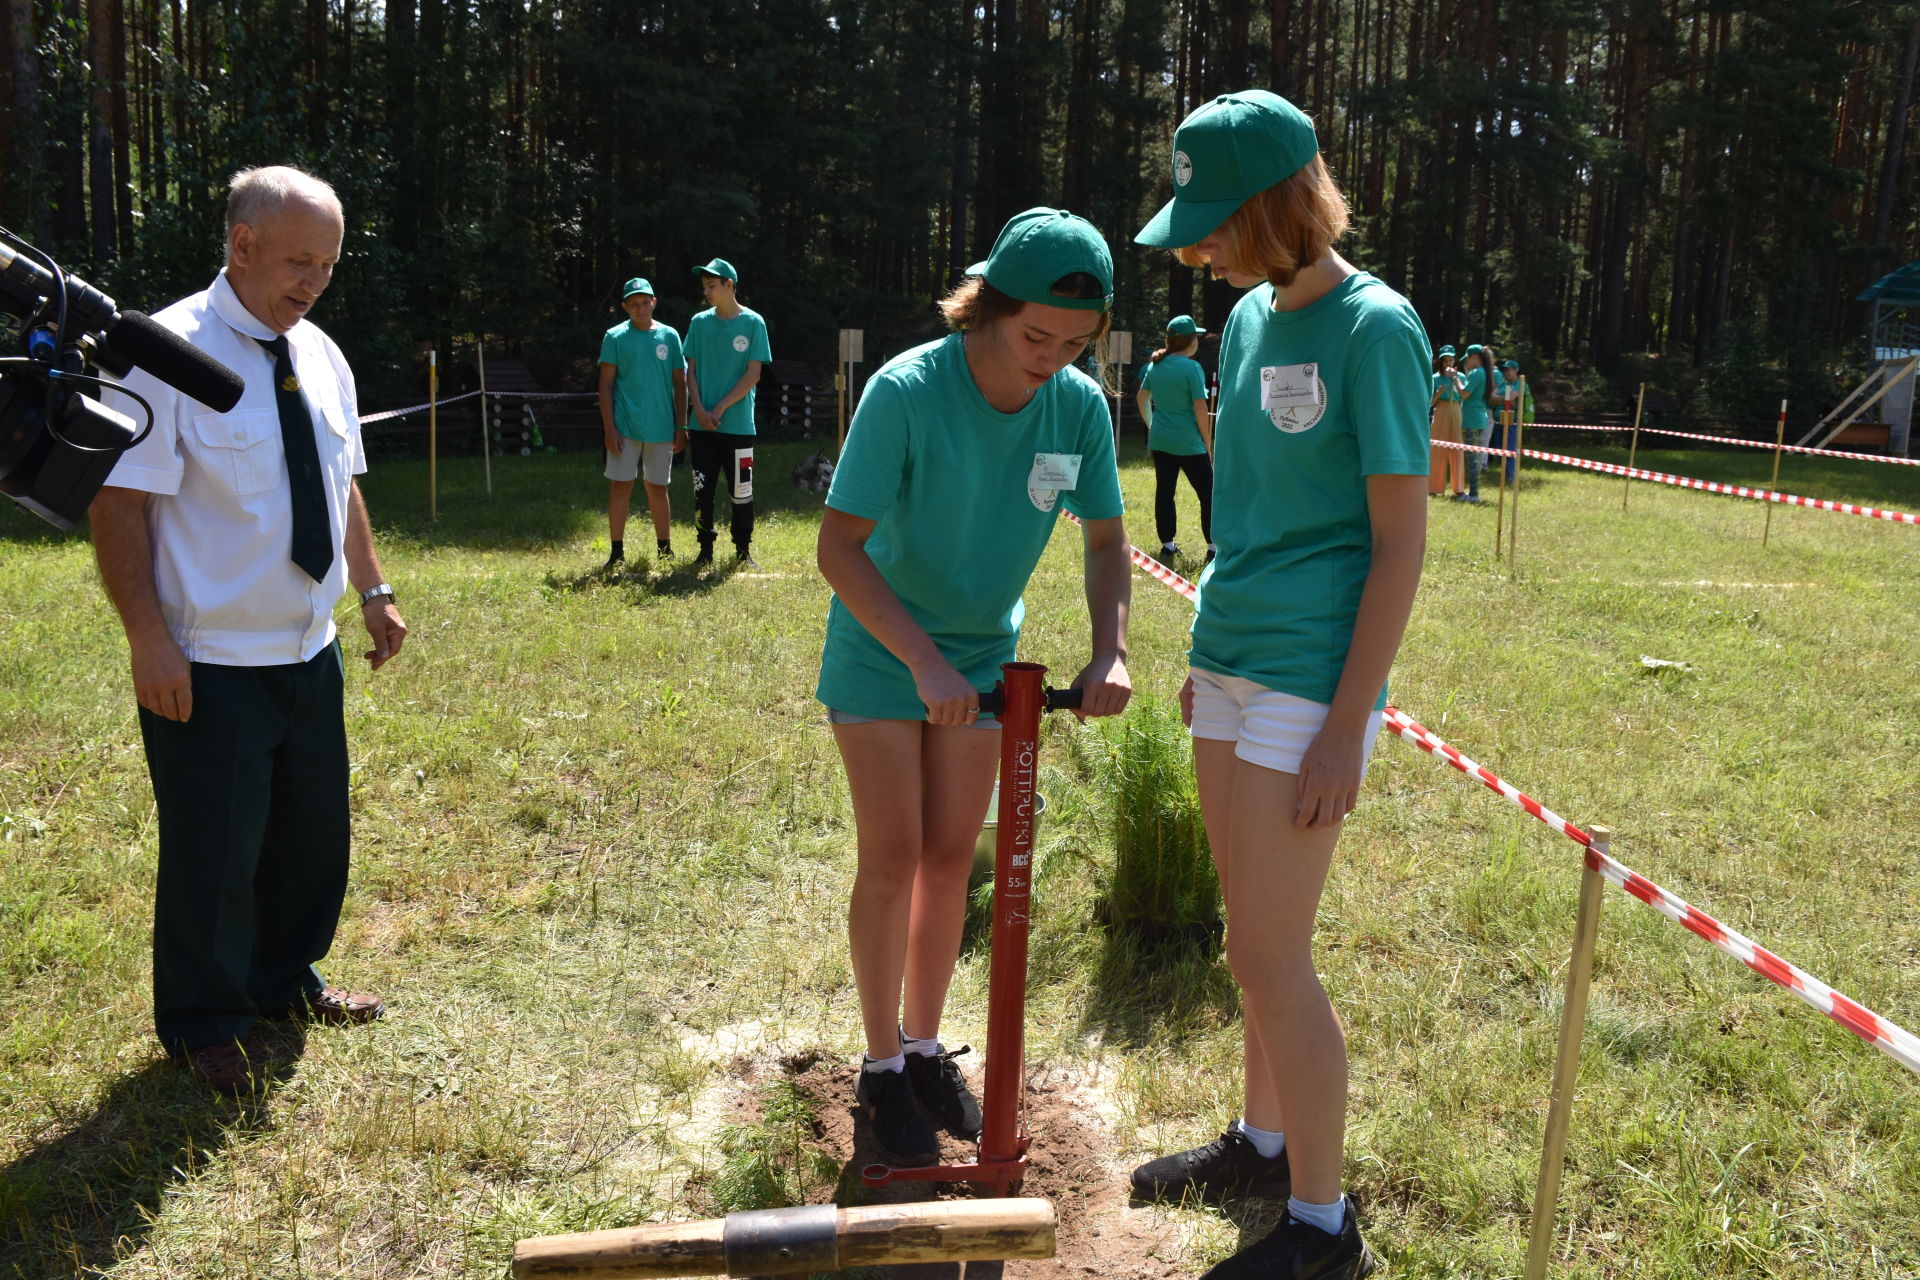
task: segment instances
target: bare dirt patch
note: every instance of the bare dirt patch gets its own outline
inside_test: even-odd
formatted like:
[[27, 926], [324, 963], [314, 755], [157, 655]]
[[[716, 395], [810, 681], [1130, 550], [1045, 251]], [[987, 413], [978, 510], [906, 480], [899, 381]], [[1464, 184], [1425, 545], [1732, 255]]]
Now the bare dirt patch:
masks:
[[[1051, 1200], [1057, 1216], [1057, 1253], [1054, 1259], [963, 1264], [932, 1264], [862, 1269], [842, 1274], [867, 1280], [963, 1280], [1005, 1277], [1009, 1280], [1080, 1280], [1095, 1276], [1115, 1280], [1170, 1280], [1188, 1273], [1174, 1261], [1180, 1256], [1180, 1223], [1157, 1208], [1129, 1204], [1126, 1164], [1118, 1162], [1083, 1074], [1065, 1070], [1030, 1070], [1026, 1124], [1031, 1137], [1028, 1173], [1018, 1194]], [[759, 1068], [760, 1080], [777, 1071], [816, 1106], [818, 1148], [840, 1164], [842, 1172], [833, 1200], [842, 1205], [964, 1198], [975, 1194], [965, 1183], [901, 1182], [870, 1189], [860, 1182], [860, 1168], [880, 1158], [854, 1105], [850, 1064], [803, 1057]], [[942, 1163], [958, 1163], [974, 1158], [974, 1145], [943, 1134]], [[983, 1086], [977, 1069], [968, 1078], [977, 1093]]]

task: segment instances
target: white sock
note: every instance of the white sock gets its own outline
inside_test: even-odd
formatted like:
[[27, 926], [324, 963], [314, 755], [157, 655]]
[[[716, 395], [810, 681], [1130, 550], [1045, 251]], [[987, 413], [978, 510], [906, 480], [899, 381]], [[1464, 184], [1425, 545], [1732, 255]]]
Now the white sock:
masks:
[[904, 1054], [896, 1054], [890, 1057], [882, 1059], [876, 1059], [869, 1056], [864, 1058], [862, 1069], [869, 1072], [890, 1072], [899, 1073], [904, 1071], [905, 1065]]
[[1283, 1131], [1270, 1131], [1251, 1126], [1243, 1117], [1236, 1122], [1237, 1128], [1249, 1141], [1260, 1156], [1267, 1159], [1274, 1159], [1284, 1150], [1285, 1140]]
[[1288, 1212], [1295, 1221], [1304, 1222], [1330, 1235], [1339, 1236], [1343, 1225], [1345, 1202], [1343, 1195], [1330, 1204], [1318, 1204], [1306, 1202], [1291, 1196], [1288, 1202]]
[[928, 1057], [936, 1056], [943, 1051], [943, 1046], [937, 1038], [918, 1038], [909, 1036], [902, 1027], [900, 1037], [903, 1053], [912, 1053]]

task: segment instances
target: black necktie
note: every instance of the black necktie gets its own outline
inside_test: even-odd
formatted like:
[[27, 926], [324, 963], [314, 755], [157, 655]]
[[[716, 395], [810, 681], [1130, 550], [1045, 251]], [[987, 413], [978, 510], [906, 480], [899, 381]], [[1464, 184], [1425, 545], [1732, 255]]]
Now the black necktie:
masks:
[[257, 340], [274, 355], [274, 389], [290, 482], [292, 517], [291, 560], [317, 582], [324, 581], [333, 563], [334, 549], [312, 416], [292, 365], [287, 338], [283, 335]]

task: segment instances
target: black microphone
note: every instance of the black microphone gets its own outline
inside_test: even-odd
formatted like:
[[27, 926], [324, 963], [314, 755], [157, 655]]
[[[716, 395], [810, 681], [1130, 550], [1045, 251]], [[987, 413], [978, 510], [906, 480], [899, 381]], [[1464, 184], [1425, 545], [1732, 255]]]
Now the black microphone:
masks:
[[[68, 327], [101, 333], [100, 364], [119, 375], [132, 366], [142, 367], [162, 381], [221, 413], [236, 406], [245, 388], [241, 376], [139, 311], [119, 311], [113, 300], [79, 278], [67, 274]], [[55, 276], [0, 240], [0, 306], [29, 321], [55, 292]]]
[[121, 311], [106, 332], [103, 346], [112, 356], [139, 368], [219, 413], [229, 411], [239, 402], [244, 390], [244, 380], [235, 372], [140, 311]]

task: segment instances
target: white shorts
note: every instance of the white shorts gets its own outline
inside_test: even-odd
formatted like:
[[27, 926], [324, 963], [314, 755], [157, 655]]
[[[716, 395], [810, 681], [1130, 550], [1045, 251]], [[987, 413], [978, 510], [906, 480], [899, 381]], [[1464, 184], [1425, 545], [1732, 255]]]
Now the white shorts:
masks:
[[[1284, 773], [1298, 774], [1303, 756], [1323, 725], [1330, 706], [1265, 687], [1248, 679], [1195, 668], [1190, 671], [1194, 690], [1191, 732], [1193, 738], [1234, 742], [1237, 758]], [[1363, 775], [1384, 716], [1379, 710], [1370, 715], [1365, 733], [1361, 766]]]
[[608, 453], [605, 477], [614, 482], [631, 482], [644, 472], [645, 483], [662, 486], [670, 483], [673, 458], [671, 442], [644, 442], [622, 437], [619, 455]]

